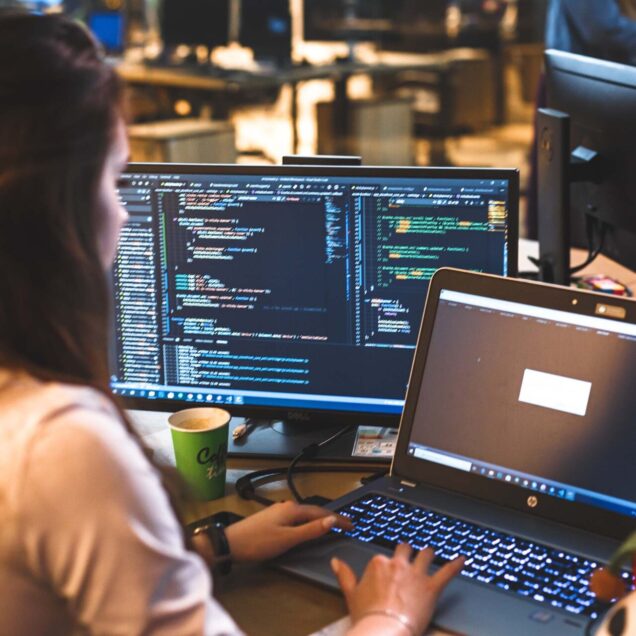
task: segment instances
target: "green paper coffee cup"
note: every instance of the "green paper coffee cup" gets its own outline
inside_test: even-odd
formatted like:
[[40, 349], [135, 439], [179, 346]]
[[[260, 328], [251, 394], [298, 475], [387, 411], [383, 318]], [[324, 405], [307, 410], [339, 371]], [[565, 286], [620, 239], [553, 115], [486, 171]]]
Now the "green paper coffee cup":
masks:
[[200, 500], [213, 500], [225, 495], [226, 468], [230, 415], [227, 411], [217, 408], [193, 408], [180, 411], [171, 415], [168, 420], [171, 430], [177, 469], [188, 486], [193, 497]]

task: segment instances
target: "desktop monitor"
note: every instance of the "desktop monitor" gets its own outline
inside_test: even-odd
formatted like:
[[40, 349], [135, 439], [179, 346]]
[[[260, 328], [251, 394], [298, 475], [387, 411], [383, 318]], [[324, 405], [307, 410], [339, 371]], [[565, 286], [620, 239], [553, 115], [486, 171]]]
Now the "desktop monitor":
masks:
[[230, 0], [162, 0], [160, 14], [161, 33], [165, 45], [169, 46], [184, 45], [196, 46], [201, 45], [211, 48], [227, 44], [229, 40], [230, 8]]
[[125, 40], [124, 17], [122, 12], [116, 11], [96, 11], [90, 13], [88, 17], [88, 27], [108, 53], [122, 53], [125, 47]]
[[112, 358], [112, 389], [131, 408], [169, 412], [192, 405], [221, 405], [236, 415], [298, 422], [309, 425], [357, 423], [398, 426], [429, 281], [438, 267], [449, 266], [514, 276], [517, 262], [518, 174], [515, 170], [478, 169], [201, 166], [166, 164], [133, 164], [123, 176], [118, 192], [131, 218], [123, 231], [114, 268], [114, 326]]
[[291, 61], [292, 45], [292, 24], [289, 0], [241, 0], [241, 15], [239, 40], [241, 44], [252, 49], [256, 60], [271, 61], [280, 66], [289, 65]]
[[[538, 187], [545, 204], [539, 218], [539, 231], [543, 262], [550, 258], [558, 270], [568, 269], [570, 244], [589, 248], [591, 253], [601, 252], [628, 268], [636, 269], [636, 140], [636, 68], [602, 60], [556, 51], [546, 51], [546, 72], [548, 103], [551, 110], [543, 130], [539, 130], [540, 176], [542, 161], [547, 169]], [[569, 271], [554, 281], [563, 284], [569, 283]], [[550, 129], [551, 121], [557, 123], [557, 131]]]

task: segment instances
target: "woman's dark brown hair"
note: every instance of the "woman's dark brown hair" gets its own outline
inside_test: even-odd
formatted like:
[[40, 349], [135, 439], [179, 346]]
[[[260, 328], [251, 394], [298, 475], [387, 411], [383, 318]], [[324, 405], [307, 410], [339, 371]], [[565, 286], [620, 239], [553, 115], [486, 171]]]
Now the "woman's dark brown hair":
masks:
[[107, 355], [109, 302], [108, 286], [98, 252], [97, 239], [100, 228], [97, 201], [99, 181], [121, 113], [122, 89], [117, 76], [102, 60], [94, 39], [83, 27], [60, 16], [17, 14], [0, 17], [0, 367], [25, 369], [36, 377], [89, 385], [108, 391]]
[[[99, 254], [98, 239], [102, 225], [99, 217], [98, 192], [104, 166], [112, 146], [117, 125], [122, 117], [122, 86], [114, 70], [105, 64], [94, 38], [81, 26], [61, 16], [0, 15], [0, 368], [25, 371], [41, 380], [91, 386], [110, 396], [108, 357], [110, 302], [109, 283]], [[163, 482], [174, 503], [183, 492], [173, 472], [163, 468]], [[122, 410], [117, 406], [128, 431], [140, 441]]]

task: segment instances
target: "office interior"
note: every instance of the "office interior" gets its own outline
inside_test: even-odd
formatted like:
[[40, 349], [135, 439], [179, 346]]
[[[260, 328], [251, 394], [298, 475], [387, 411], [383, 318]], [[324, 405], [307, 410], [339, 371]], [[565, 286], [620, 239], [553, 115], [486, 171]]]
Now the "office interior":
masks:
[[[573, 157], [555, 141], [565, 132], [558, 120], [537, 111], [545, 102], [546, 64], [556, 72], [546, 79], [564, 91], [558, 98], [567, 106], [566, 88], [579, 97], [586, 87], [559, 84], [560, 57], [546, 60], [544, 35], [548, 0], [81, 0], [0, 1], [0, 8], [19, 6], [37, 11], [67, 14], [85, 23], [102, 45], [108, 63], [118, 70], [126, 89], [131, 160], [145, 165], [124, 178], [121, 197], [139, 214], [146, 209], [136, 190], [139, 181], [170, 173], [170, 163], [204, 183], [210, 174], [232, 175], [242, 184], [240, 167], [256, 167], [253, 176], [286, 162], [322, 171], [328, 165], [392, 168], [467, 169], [456, 178], [471, 188], [480, 178], [492, 188], [487, 230], [475, 245], [498, 245], [499, 252], [465, 268], [579, 287], [625, 300], [636, 290], [636, 226], [616, 212], [596, 223], [573, 222], [572, 238], [568, 222], [541, 227], [541, 206], [551, 210], [570, 205], [569, 180], [608, 181], [624, 183], [593, 150]], [[396, 444], [399, 400], [391, 394], [394, 422], [376, 417], [365, 428], [359, 416], [349, 428], [323, 414], [315, 420], [298, 406], [289, 420], [263, 422], [273, 403], [257, 414], [232, 418], [226, 496], [212, 502], [190, 502], [186, 516], [190, 522], [212, 515], [249, 515], [271, 500], [285, 500], [301, 492], [320, 503], [346, 495], [364, 479], [388, 472]], [[221, 603], [248, 633], [277, 636], [311, 634], [342, 619], [345, 609], [341, 597], [330, 590], [267, 567], [248, 565], [214, 581]], [[162, 462], [176, 462], [167, 422], [171, 401], [180, 407], [215, 406], [243, 412], [242, 393], [165, 386], [143, 390], [115, 383], [142, 438]], [[424, 303], [423, 297], [412, 304], [373, 308], [392, 335], [391, 346], [412, 350]], [[395, 186], [409, 174], [369, 172], [379, 188]], [[289, 475], [299, 464], [306, 468], [317, 455], [323, 472], [299, 471], [292, 482]], [[609, 302], [595, 306], [598, 319], [624, 310]], [[412, 268], [407, 272], [391, 270], [396, 279], [429, 276]], [[557, 482], [548, 481], [533, 488], [555, 490], [561, 499]], [[224, 168], [197, 170], [188, 164], [223, 164]], [[599, 206], [618, 200], [602, 189]], [[292, 251], [301, 268], [304, 242]], [[342, 624], [323, 634], [344, 634], [348, 624]], [[343, 357], [338, 374], [354, 373]], [[558, 175], [554, 163], [557, 149], [563, 152]], [[118, 327], [125, 332], [127, 316], [117, 316]], [[143, 220], [135, 217], [132, 230], [143, 229]], [[400, 367], [406, 385], [410, 362]], [[523, 479], [523, 475], [512, 472], [501, 480]], [[577, 189], [571, 199], [578, 205], [583, 195]], [[464, 459], [437, 459], [449, 466]], [[617, 140], [613, 127], [606, 138]], [[614, 241], [613, 226], [622, 232]], [[298, 362], [279, 358], [286, 366]]]
[[[474, 2], [368, 2], [352, 29], [324, 28], [323, 21], [344, 16], [347, 3], [228, 1], [201, 11], [200, 2], [166, 3], [166, 22], [162, 22], [162, 5], [156, 1], [52, 2], [32, 4], [53, 11], [62, 10], [91, 24], [130, 85], [132, 123], [141, 125], [133, 129], [133, 158], [252, 163], [278, 163], [285, 154], [334, 154], [361, 155], [365, 165], [436, 165], [521, 167], [523, 194], [528, 176], [535, 99], [541, 68], [546, 0]], [[193, 148], [165, 155], [147, 137], [202, 134], [194, 119], [217, 122], [217, 141], [199, 156]], [[151, 79], [161, 71], [191, 74], [201, 81], [200, 89]], [[233, 72], [243, 75], [229, 97], [217, 87], [206, 93], [204, 78], [230, 80]], [[291, 81], [260, 82], [247, 78], [248, 72], [270, 77], [287, 73]], [[196, 21], [215, 20], [215, 33], [202, 33]], [[402, 69], [378, 71], [380, 64], [401, 65]], [[195, 45], [194, 41], [206, 37], [212, 42]], [[371, 70], [346, 66], [352, 61]], [[164, 44], [163, 37], [176, 40], [174, 44]], [[349, 125], [350, 139], [343, 139]], [[148, 127], [163, 121], [162, 127]]]

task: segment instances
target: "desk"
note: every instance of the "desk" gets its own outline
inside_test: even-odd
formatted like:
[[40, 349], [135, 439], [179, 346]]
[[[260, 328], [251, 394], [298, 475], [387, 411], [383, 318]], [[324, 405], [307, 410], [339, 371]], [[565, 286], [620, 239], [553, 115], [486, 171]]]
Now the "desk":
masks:
[[[480, 53], [467, 49], [459, 49], [436, 54], [410, 55], [378, 55], [366, 61], [349, 61], [335, 64], [298, 66], [276, 69], [230, 71], [201, 68], [164, 67], [123, 62], [117, 66], [117, 72], [128, 85], [169, 91], [174, 93], [197, 94], [202, 101], [214, 99], [216, 118], [225, 118], [233, 102], [239, 102], [241, 96], [249, 92], [273, 90], [288, 84], [291, 88], [291, 119], [293, 136], [292, 151], [296, 154], [299, 146], [298, 87], [300, 83], [313, 80], [331, 80], [335, 88], [334, 129], [338, 138], [346, 139], [348, 122], [348, 79], [355, 75], [364, 74], [376, 77], [411, 70], [422, 70], [443, 76], [452, 71], [453, 64], [464, 59], [470, 59]], [[346, 154], [343, 149], [337, 154]]]

